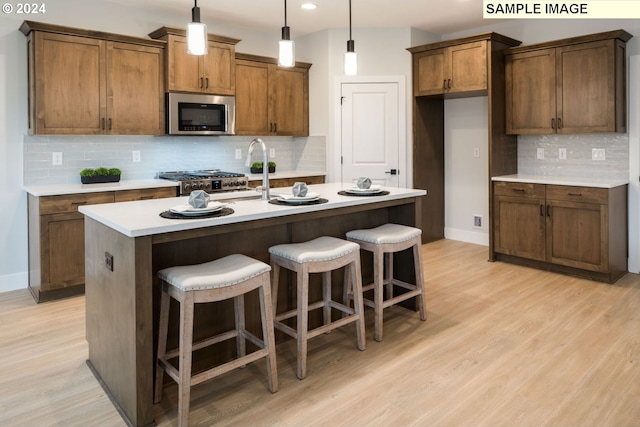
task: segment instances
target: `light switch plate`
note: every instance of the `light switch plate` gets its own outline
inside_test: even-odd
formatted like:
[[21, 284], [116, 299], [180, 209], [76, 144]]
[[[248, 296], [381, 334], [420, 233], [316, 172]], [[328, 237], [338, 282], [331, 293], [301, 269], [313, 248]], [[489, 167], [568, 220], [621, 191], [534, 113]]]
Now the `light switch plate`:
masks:
[[238, 148], [236, 149], [235, 150], [235, 159], [238, 160], [242, 159], [242, 150]]
[[596, 161], [599, 160], [605, 160], [605, 149], [603, 148], [593, 148], [592, 151], [592, 160]]
[[559, 148], [559, 159], [562, 160], [566, 160], [567, 158], [566, 148]]
[[480, 151], [479, 147], [475, 147], [473, 150], [473, 157], [475, 158], [479, 158], [480, 156]]
[[52, 165], [62, 165], [63, 163], [63, 153], [61, 152], [52, 152]]
[[542, 160], [544, 159], [544, 148], [537, 148], [537, 159]]
[[136, 150], [135, 150], [133, 151], [132, 152], [132, 162], [135, 163], [139, 163], [141, 160], [141, 155], [140, 151]]
[[269, 151], [269, 157], [273, 159], [276, 157], [276, 152], [275, 148], [270, 148]]

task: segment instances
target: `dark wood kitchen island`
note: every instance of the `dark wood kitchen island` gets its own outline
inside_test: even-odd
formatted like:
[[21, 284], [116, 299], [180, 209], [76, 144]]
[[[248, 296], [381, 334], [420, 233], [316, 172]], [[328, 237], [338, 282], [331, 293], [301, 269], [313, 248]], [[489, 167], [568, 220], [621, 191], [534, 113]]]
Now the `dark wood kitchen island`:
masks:
[[[172, 219], [161, 218], [159, 214], [174, 206], [187, 203], [187, 197], [84, 206], [78, 210], [85, 215], [86, 335], [89, 346], [88, 364], [127, 423], [136, 426], [153, 425], [153, 389], [159, 293], [159, 282], [155, 273], [165, 267], [205, 262], [233, 253], [241, 253], [269, 263], [268, 248], [276, 244], [305, 241], [325, 234], [343, 238], [347, 231], [357, 228], [368, 228], [390, 222], [420, 227], [420, 213], [423, 190], [384, 188], [389, 194], [372, 197], [343, 196], [337, 193], [351, 185], [342, 183], [311, 185], [309, 189], [328, 201], [322, 204], [282, 206], [246, 196], [257, 196], [255, 192], [224, 193], [211, 199], [235, 198], [225, 203], [234, 211], [231, 215], [214, 218]], [[194, 339], [199, 339], [219, 329], [233, 324], [232, 306], [216, 303], [201, 311], [194, 327]], [[249, 298], [246, 303], [249, 326], [260, 321], [257, 299]], [[226, 355], [218, 352], [194, 357], [194, 369]], [[280, 293], [278, 304], [284, 308], [291, 300], [293, 290]], [[175, 324], [169, 340], [170, 347], [176, 343], [177, 329]], [[409, 275], [405, 280], [414, 280], [411, 268], [401, 269]], [[364, 259], [363, 270], [366, 275], [371, 264]], [[284, 194], [291, 189], [277, 189]], [[408, 262], [400, 257], [396, 262]]]

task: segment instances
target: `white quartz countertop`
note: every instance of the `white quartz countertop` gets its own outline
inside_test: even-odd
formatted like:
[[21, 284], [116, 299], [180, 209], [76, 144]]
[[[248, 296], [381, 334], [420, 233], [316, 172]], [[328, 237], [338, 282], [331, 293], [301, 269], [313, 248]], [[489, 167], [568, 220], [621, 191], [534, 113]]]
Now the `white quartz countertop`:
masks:
[[[83, 206], [78, 207], [81, 213], [129, 237], [135, 237], [216, 226], [324, 210], [416, 197], [426, 195], [426, 190], [385, 187], [381, 190], [390, 191], [388, 195], [368, 197], [358, 196], [344, 196], [337, 193], [354, 185], [350, 183], [328, 183], [309, 186], [309, 191], [317, 193], [323, 198], [328, 199], [327, 203], [308, 205], [275, 205], [259, 199], [260, 193], [253, 190], [229, 193], [211, 194], [211, 200], [219, 200], [235, 211], [233, 214], [221, 217], [203, 218], [191, 217], [187, 219], [165, 219], [159, 214], [175, 206], [188, 203], [188, 197], [179, 197]], [[270, 195], [291, 194], [291, 187], [273, 189]]]
[[72, 194], [127, 190], [150, 188], [175, 187], [179, 186], [178, 182], [161, 179], [149, 179], [145, 180], [122, 180], [118, 182], [90, 184], [62, 184], [40, 185], [32, 185], [23, 187], [25, 191], [34, 196], [46, 196]]
[[[302, 177], [319, 176], [325, 176], [326, 172], [323, 171], [319, 172], [317, 171], [313, 172], [309, 171], [283, 171], [281, 172], [276, 169], [276, 173], [269, 173], [269, 179], [294, 178]], [[262, 173], [258, 174], [247, 174], [250, 181], [262, 181]]]
[[529, 175], [519, 174], [514, 174], [512, 175], [496, 176], [491, 178], [494, 181], [517, 182], [524, 183], [549, 184], [557, 185], [578, 186], [602, 188], [612, 188], [628, 184], [627, 180], [604, 179], [596, 178], [574, 177], [552, 176]]

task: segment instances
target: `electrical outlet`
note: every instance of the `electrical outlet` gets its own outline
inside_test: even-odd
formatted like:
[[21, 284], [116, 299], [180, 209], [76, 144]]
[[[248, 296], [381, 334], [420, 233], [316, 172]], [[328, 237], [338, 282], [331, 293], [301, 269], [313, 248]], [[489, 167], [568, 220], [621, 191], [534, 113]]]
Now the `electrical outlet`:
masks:
[[242, 159], [242, 150], [238, 148], [239, 149], [235, 149], [235, 159], [238, 160]]
[[140, 151], [136, 150], [135, 150], [133, 151], [132, 152], [132, 162], [135, 163], [139, 163], [141, 160], [141, 155]]
[[562, 160], [566, 160], [567, 157], [566, 152], [566, 148], [559, 148], [559, 159]]
[[544, 148], [537, 148], [537, 159], [542, 160], [543, 160], [545, 156], [544, 153]]
[[482, 215], [474, 214], [473, 217], [473, 227], [476, 228], [481, 229], [482, 227], [483, 219]]
[[479, 147], [475, 147], [473, 150], [473, 157], [475, 158], [479, 158], [480, 156], [480, 151]]
[[111, 271], [115, 270], [114, 269], [114, 263], [113, 254], [112, 256], [109, 252], [105, 252], [105, 258], [104, 256], [105, 261], [104, 263], [106, 268]]
[[63, 153], [61, 152], [52, 152], [52, 165], [62, 165], [63, 163]]
[[605, 149], [601, 148], [593, 148], [592, 151], [592, 160], [605, 160]]
[[275, 148], [270, 148], [269, 151], [269, 157], [273, 159], [276, 157], [276, 153]]

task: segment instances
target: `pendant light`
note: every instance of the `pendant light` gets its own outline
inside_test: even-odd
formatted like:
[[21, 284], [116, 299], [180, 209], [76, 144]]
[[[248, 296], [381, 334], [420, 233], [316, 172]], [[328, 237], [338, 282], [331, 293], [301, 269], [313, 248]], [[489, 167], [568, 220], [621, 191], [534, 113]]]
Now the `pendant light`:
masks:
[[347, 42], [347, 50], [344, 57], [344, 74], [348, 76], [353, 76], [357, 75], [357, 55], [355, 51], [355, 44], [352, 38], [351, 8], [351, 0], [349, 0], [349, 39]]
[[293, 67], [295, 64], [295, 48], [294, 43], [290, 38], [290, 29], [287, 25], [287, 4], [286, 0], [284, 0], [284, 27], [282, 27], [282, 38], [279, 42], [279, 48], [278, 65], [282, 67]]
[[194, 6], [192, 9], [192, 22], [187, 24], [187, 53], [194, 55], [203, 55], [207, 54], [208, 48], [208, 39], [207, 28], [205, 24], [200, 22], [200, 9], [197, 5], [197, 0], [194, 0]]

